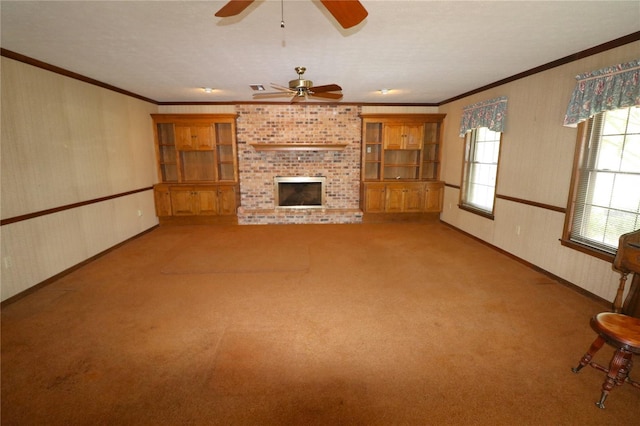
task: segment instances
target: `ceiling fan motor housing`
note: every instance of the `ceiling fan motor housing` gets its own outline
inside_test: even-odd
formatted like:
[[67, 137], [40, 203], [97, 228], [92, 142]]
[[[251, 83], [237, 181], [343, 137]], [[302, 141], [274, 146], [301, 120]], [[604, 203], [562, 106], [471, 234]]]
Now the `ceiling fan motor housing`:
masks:
[[309, 88], [313, 87], [313, 81], [309, 80], [304, 80], [300, 78], [295, 80], [291, 80], [289, 83], [289, 89], [296, 91], [296, 96], [304, 97], [307, 92]]
[[310, 88], [313, 87], [313, 82], [309, 80], [301, 79], [297, 79], [289, 81], [289, 88], [293, 90], [297, 90], [301, 89], [305, 90]]

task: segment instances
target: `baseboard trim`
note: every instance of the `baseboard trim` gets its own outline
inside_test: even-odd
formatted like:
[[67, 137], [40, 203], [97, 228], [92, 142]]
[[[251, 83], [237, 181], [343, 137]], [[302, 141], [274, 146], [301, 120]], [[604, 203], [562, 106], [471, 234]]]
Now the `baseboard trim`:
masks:
[[61, 272], [50, 277], [45, 280], [30, 287], [0, 302], [0, 308], [3, 308], [19, 300], [52, 283], [99, 258], [105, 255], [131, 241], [136, 239], [158, 227], [158, 225], [156, 225], [131, 237], [97, 254], [88, 258], [81, 262]]
[[547, 276], [562, 285], [569, 288], [578, 293], [602, 305], [608, 310], [612, 310], [612, 303], [601, 297], [591, 292], [542, 268], [496, 246], [487, 242], [440, 219], [441, 223], [475, 240], [528, 267]]

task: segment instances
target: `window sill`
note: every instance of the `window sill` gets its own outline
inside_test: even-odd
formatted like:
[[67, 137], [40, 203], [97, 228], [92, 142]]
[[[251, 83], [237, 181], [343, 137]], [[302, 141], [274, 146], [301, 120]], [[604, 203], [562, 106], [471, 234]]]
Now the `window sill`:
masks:
[[588, 255], [598, 258], [605, 261], [613, 263], [615, 255], [610, 253], [595, 249], [595, 248], [569, 240], [565, 239], [560, 239], [560, 243], [564, 246], [581, 252]]
[[458, 208], [483, 217], [492, 220], [494, 220], [494, 214], [486, 211], [475, 208], [462, 204], [458, 204]]

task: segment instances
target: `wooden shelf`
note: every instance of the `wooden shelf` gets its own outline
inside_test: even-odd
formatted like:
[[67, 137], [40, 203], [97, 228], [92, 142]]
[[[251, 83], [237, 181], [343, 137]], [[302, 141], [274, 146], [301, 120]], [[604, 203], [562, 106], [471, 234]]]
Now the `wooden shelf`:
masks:
[[333, 144], [319, 144], [315, 143], [311, 144], [297, 143], [287, 143], [283, 144], [273, 143], [252, 143], [249, 145], [253, 146], [256, 151], [333, 151], [344, 150], [348, 144], [347, 143]]

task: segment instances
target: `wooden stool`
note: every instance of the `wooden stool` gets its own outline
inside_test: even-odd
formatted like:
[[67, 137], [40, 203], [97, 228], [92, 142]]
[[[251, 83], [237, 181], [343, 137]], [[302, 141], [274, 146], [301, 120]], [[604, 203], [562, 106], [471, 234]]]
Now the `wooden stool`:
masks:
[[[602, 386], [602, 393], [600, 399], [596, 404], [599, 408], [605, 408], [604, 403], [610, 391], [616, 386], [621, 386], [625, 381], [640, 389], [640, 383], [632, 380], [628, 377], [632, 367], [632, 354], [640, 354], [640, 319], [617, 313], [604, 312], [596, 315], [590, 321], [591, 326], [598, 336], [580, 362], [578, 366], [571, 370], [576, 374], [587, 364], [608, 374]], [[593, 362], [592, 358], [605, 342], [616, 349], [608, 368]]]

